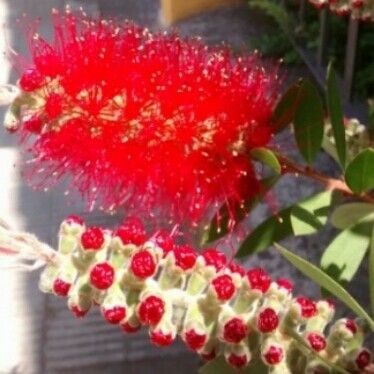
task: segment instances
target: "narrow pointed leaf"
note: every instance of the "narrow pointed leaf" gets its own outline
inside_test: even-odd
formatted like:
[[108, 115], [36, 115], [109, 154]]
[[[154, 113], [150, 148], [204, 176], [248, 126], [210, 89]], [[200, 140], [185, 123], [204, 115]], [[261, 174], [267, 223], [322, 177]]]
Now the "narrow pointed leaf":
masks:
[[322, 144], [324, 129], [324, 119], [323, 104], [317, 89], [310, 81], [306, 80], [301, 83], [301, 100], [296, 110], [294, 122], [294, 128], [296, 141], [301, 154], [307, 162], [307, 163], [312, 164]]
[[374, 221], [374, 204], [359, 202], [354, 203], [348, 203], [340, 206], [335, 209], [331, 216], [331, 223], [337, 228], [343, 230], [348, 228], [360, 222], [365, 221]]
[[293, 122], [296, 110], [300, 102], [301, 95], [300, 94], [300, 88], [303, 80], [299, 80], [290, 86], [284, 94], [279, 100], [273, 112], [271, 121], [277, 133]]
[[243, 242], [237, 253], [236, 257], [244, 257], [261, 251], [271, 246], [274, 242], [279, 241], [291, 235], [308, 235], [314, 233], [320, 229], [325, 225], [329, 208], [331, 204], [332, 195], [331, 191], [324, 191], [315, 195], [311, 196], [296, 204], [282, 210], [277, 214], [270, 217], [263, 222], [252, 231]]
[[284, 257], [301, 272], [320, 286], [324, 288], [344, 303], [348, 307], [360, 317], [367, 321], [371, 330], [374, 331], [374, 321], [359, 303], [338, 283], [322, 270], [278, 244], [274, 244], [276, 248], [281, 254]]
[[356, 273], [366, 253], [369, 246], [372, 229], [372, 223], [362, 222], [339, 233], [328, 246], [324, 252], [321, 259], [321, 268], [328, 274], [338, 282], [342, 282], [351, 281]]
[[335, 72], [331, 64], [330, 64], [328, 68], [327, 77], [327, 104], [332, 127], [333, 134], [337, 153], [340, 164], [343, 170], [345, 169], [346, 161], [346, 146], [345, 131], [343, 119], [343, 113], [341, 101], [337, 85], [337, 81]]
[[347, 184], [353, 192], [357, 193], [361, 193], [366, 192], [374, 188], [374, 148], [368, 148], [361, 152], [351, 161], [347, 167], [345, 175], [345, 179]]
[[281, 166], [275, 154], [269, 149], [263, 147], [259, 147], [251, 150], [251, 156], [256, 160], [268, 166], [269, 167], [278, 174], [282, 173], [281, 172]]
[[371, 308], [372, 316], [374, 316], [374, 228], [373, 231], [370, 245], [369, 264], [369, 288], [370, 294]]

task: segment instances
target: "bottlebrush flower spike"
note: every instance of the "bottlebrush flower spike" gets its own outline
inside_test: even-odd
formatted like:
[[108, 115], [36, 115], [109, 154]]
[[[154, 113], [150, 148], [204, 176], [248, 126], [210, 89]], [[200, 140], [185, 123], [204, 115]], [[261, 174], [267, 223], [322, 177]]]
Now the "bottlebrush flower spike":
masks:
[[[226, 47], [209, 47], [196, 39], [184, 39], [175, 34], [153, 33], [129, 22], [119, 23], [112, 21], [90, 19], [83, 15], [76, 15], [67, 10], [64, 14], [53, 13], [55, 35], [51, 43], [36, 33], [30, 42], [32, 60], [21, 76], [18, 83], [21, 93], [17, 100], [21, 139], [34, 158], [30, 164], [36, 167], [28, 174], [35, 184], [47, 187], [66, 173], [71, 177], [72, 183], [87, 200], [90, 207], [96, 202], [108, 210], [126, 206], [127, 211], [143, 208], [145, 213], [162, 211], [176, 219], [184, 219], [197, 223], [211, 207], [225, 204], [240, 204], [243, 199], [255, 194], [259, 187], [248, 152], [253, 147], [266, 145], [272, 136], [269, 120], [278, 89], [276, 67], [266, 73], [257, 54], [236, 57]], [[13, 120], [10, 131], [17, 127]]]
[[322, 9], [328, 7], [335, 13], [340, 16], [346, 16], [351, 14], [355, 18], [360, 19], [366, 22], [374, 22], [374, 0], [308, 0], [318, 9]]
[[[372, 360], [370, 352], [362, 346], [365, 328], [360, 322], [349, 319], [340, 319], [327, 328], [332, 320], [335, 308], [331, 302], [323, 300], [316, 302], [303, 296], [292, 297], [292, 283], [283, 278], [274, 283], [263, 269], [256, 268], [243, 273], [243, 269], [226, 263], [225, 255], [211, 248], [200, 255], [188, 246], [181, 247], [168, 241], [168, 252], [160, 247], [157, 233], [147, 240], [146, 232], [142, 230], [145, 240], [141, 245], [129, 240], [123, 243], [116, 231], [111, 236], [108, 230], [97, 228], [104, 236], [103, 243], [98, 250], [86, 250], [81, 239], [88, 230], [81, 219], [69, 217], [61, 225], [59, 237], [59, 260], [45, 269], [41, 276], [40, 285], [41, 291], [53, 293], [60, 297], [67, 297], [69, 308], [77, 318], [83, 318], [93, 305], [98, 305], [105, 320], [111, 324], [117, 324], [124, 332], [134, 333], [144, 326], [149, 327], [150, 341], [161, 348], [172, 344], [178, 334], [189, 349], [195, 351], [205, 360], [210, 360], [219, 355], [223, 355], [230, 366], [240, 368], [250, 365], [252, 361], [260, 359], [269, 367], [269, 372], [278, 374], [305, 373], [331, 373], [331, 364], [356, 374], [366, 368]], [[98, 267], [104, 267], [96, 277], [91, 277]], [[137, 228], [142, 223], [137, 220]], [[163, 237], [169, 236], [163, 231]], [[256, 340], [258, 345], [252, 346]]]

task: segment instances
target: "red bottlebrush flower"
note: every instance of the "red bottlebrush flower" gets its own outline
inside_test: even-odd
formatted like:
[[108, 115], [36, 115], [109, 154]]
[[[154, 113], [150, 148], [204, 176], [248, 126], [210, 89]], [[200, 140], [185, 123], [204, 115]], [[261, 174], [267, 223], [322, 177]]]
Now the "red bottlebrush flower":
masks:
[[215, 249], [206, 249], [202, 254], [203, 257], [207, 266], [214, 266], [217, 272], [226, 266], [227, 259], [225, 255], [225, 254]]
[[230, 275], [225, 274], [214, 278], [211, 282], [216, 294], [218, 299], [221, 301], [226, 301], [230, 299], [231, 299], [235, 292], [235, 286], [232, 279]]
[[154, 258], [150, 252], [146, 250], [141, 250], [133, 255], [131, 259], [130, 269], [137, 278], [145, 279], [153, 275], [156, 269], [156, 264]]
[[23, 121], [23, 126], [25, 130], [31, 133], [35, 133], [36, 134], [40, 133], [41, 130], [43, 125], [43, 121], [39, 115], [33, 115]]
[[165, 309], [165, 305], [164, 301], [160, 298], [152, 295], [148, 297], [140, 303], [138, 310], [138, 315], [140, 320], [143, 324], [150, 325], [156, 325], [161, 319], [164, 313]]
[[223, 338], [226, 342], [233, 343], [238, 343], [244, 339], [247, 335], [248, 333], [248, 329], [244, 322], [241, 318], [233, 318], [224, 324]]
[[[54, 37], [49, 42], [38, 35], [29, 41], [33, 58], [29, 69], [24, 72], [20, 80], [20, 88], [31, 93], [38, 89], [39, 106], [29, 110], [43, 115], [45, 122], [42, 133], [35, 138], [29, 137], [27, 147], [33, 155], [41, 177], [39, 181], [44, 187], [43, 176], [48, 175], [48, 183], [52, 183], [51, 176], [58, 178], [65, 174], [71, 176], [73, 185], [81, 192], [91, 208], [95, 202], [106, 208], [115, 209], [124, 205], [128, 211], [160, 212], [177, 219], [195, 223], [207, 215], [211, 206], [227, 203], [232, 208], [257, 193], [259, 186], [249, 155], [250, 148], [267, 145], [271, 137], [270, 119], [278, 88], [276, 69], [267, 74], [257, 54], [237, 57], [226, 47], [209, 47], [194, 39], [184, 39], [174, 34], [154, 34], [128, 22], [93, 20], [68, 12], [54, 15]], [[36, 178], [36, 170], [30, 170], [30, 178]]]
[[31, 68], [24, 71], [18, 83], [21, 89], [26, 92], [31, 92], [39, 88], [43, 85], [44, 81], [44, 77], [43, 76], [38, 70], [34, 68]]
[[45, 111], [47, 115], [50, 120], [54, 120], [55, 119], [62, 114], [62, 109], [63, 99], [61, 95], [55, 93], [51, 93], [50, 95], [46, 97], [45, 110]]
[[71, 284], [59, 278], [58, 278], [54, 281], [53, 286], [53, 290], [56, 295], [64, 297], [68, 294], [71, 287]]

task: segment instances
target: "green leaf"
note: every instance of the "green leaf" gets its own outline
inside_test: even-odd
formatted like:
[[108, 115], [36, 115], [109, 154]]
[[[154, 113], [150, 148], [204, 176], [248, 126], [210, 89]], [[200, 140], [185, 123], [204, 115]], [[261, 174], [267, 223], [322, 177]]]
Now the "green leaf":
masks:
[[340, 164], [343, 170], [345, 169], [346, 161], [346, 147], [345, 130], [343, 120], [343, 113], [340, 96], [338, 91], [336, 75], [331, 63], [327, 71], [327, 104], [332, 127], [332, 130], [335, 142], [336, 149]]
[[320, 286], [324, 288], [340, 300], [360, 317], [367, 321], [371, 330], [374, 331], [374, 321], [357, 301], [338, 283], [322, 270], [278, 244], [274, 244], [276, 248], [281, 254], [284, 257], [301, 272]]
[[[250, 199], [243, 204], [245, 206], [237, 207], [236, 212], [229, 212], [227, 205], [222, 206], [217, 214], [213, 218], [209, 227], [204, 233], [202, 241], [202, 245], [212, 242], [224, 236], [246, 217], [249, 212], [260, 202], [262, 201], [263, 197], [276, 183], [281, 176], [277, 175], [267, 178], [265, 178], [260, 182], [261, 188], [258, 194]], [[235, 222], [232, 222], [232, 217], [233, 213], [235, 216]]]
[[369, 111], [368, 116], [368, 130], [370, 138], [372, 141], [374, 138], [374, 98], [372, 98], [368, 100]]
[[294, 236], [312, 234], [323, 227], [326, 223], [332, 199], [332, 194], [329, 190], [313, 195], [296, 205], [292, 207], [291, 214], [291, 223]]
[[293, 122], [296, 110], [299, 105], [301, 97], [301, 89], [302, 80], [299, 80], [291, 85], [284, 94], [279, 100], [273, 112], [271, 120], [276, 132], [278, 132], [282, 130], [291, 123]]
[[324, 252], [321, 259], [321, 268], [334, 279], [339, 282], [348, 282], [352, 280], [358, 269], [366, 253], [369, 246], [371, 233], [372, 233], [372, 224], [365, 222], [363, 222], [344, 230], [334, 238]]
[[302, 82], [301, 89], [301, 100], [295, 114], [294, 124], [295, 136], [297, 144], [301, 154], [308, 163], [312, 164], [322, 144], [324, 129], [323, 131], [324, 123], [323, 103], [316, 87], [309, 81], [306, 80]]
[[355, 203], [348, 203], [340, 206], [335, 209], [331, 216], [331, 223], [337, 228], [343, 230], [363, 221], [374, 221], [374, 204], [367, 203], [361, 202]]
[[223, 356], [220, 356], [208, 363], [199, 369], [199, 374], [268, 374], [269, 370], [260, 360], [258, 360], [247, 367], [243, 369], [235, 369], [228, 365], [225, 360]]
[[275, 154], [269, 149], [263, 147], [259, 147], [251, 150], [251, 154], [252, 158], [266, 165], [276, 172], [278, 174], [282, 173], [281, 172], [281, 166]]
[[370, 294], [371, 308], [372, 314], [374, 317], [374, 229], [373, 229], [370, 246], [369, 261], [369, 290]]
[[325, 225], [332, 195], [331, 191], [324, 191], [315, 195], [311, 196], [296, 204], [282, 210], [277, 214], [270, 217], [255, 228], [243, 242], [238, 251], [236, 257], [242, 257], [247, 256], [266, 249], [276, 241], [279, 241], [291, 235], [308, 235], [314, 233], [320, 229]]
[[351, 161], [347, 167], [345, 175], [345, 179], [347, 184], [353, 192], [357, 193], [361, 193], [366, 192], [374, 188], [374, 148], [368, 148], [361, 152]]

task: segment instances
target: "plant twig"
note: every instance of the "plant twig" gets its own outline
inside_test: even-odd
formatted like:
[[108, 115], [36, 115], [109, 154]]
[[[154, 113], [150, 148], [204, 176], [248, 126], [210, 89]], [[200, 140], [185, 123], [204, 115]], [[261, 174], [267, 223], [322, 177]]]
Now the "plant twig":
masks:
[[57, 264], [59, 260], [59, 253], [45, 243], [41, 242], [37, 237], [29, 233], [14, 230], [4, 221], [0, 219], [0, 255], [4, 255], [7, 259], [6, 264], [1, 264], [5, 267], [11, 267], [20, 268], [26, 270], [34, 270], [43, 266], [46, 264]]
[[281, 165], [283, 174], [291, 174], [296, 176], [301, 175], [305, 176], [314, 180], [324, 185], [327, 190], [337, 190], [343, 193], [344, 195], [354, 197], [359, 199], [370, 203], [374, 203], [374, 196], [367, 194], [357, 194], [353, 192], [343, 180], [336, 178], [332, 178], [322, 174], [316, 171], [309, 166], [305, 166], [299, 165], [290, 159], [284, 156], [277, 153], [277, 157]]

